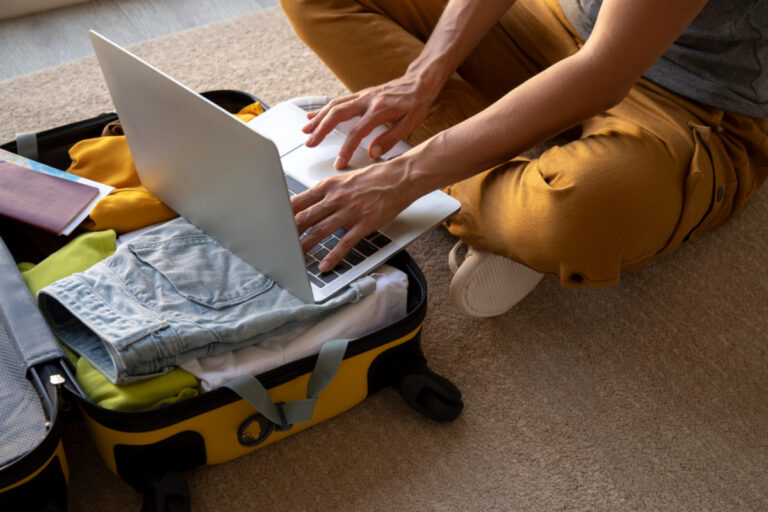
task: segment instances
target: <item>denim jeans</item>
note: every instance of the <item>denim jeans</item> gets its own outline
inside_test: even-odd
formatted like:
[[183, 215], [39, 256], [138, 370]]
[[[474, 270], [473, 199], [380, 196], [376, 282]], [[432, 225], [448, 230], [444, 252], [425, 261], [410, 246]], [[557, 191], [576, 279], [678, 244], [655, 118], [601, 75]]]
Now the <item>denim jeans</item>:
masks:
[[305, 304], [185, 220], [180, 218], [164, 224], [118, 247], [115, 254], [86, 270], [53, 283], [38, 293], [39, 306], [60, 340], [90, 362], [112, 382], [120, 384], [161, 374], [188, 360], [218, 354], [258, 343], [302, 322], [307, 322], [346, 303], [355, 302], [375, 289], [375, 280], [370, 277], [361, 278], [344, 291], [321, 304]]

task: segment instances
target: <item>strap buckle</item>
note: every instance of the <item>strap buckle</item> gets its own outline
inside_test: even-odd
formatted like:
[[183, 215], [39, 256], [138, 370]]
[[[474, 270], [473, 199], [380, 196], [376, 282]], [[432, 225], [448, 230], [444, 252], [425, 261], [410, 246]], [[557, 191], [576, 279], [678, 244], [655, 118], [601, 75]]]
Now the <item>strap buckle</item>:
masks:
[[[260, 413], [258, 413], [248, 416], [239, 426], [237, 435], [238, 441], [242, 446], [251, 447], [257, 446], [266, 441], [273, 432], [284, 432], [293, 429], [293, 423], [288, 423], [283, 406], [286, 402], [280, 402], [275, 404], [279, 414], [281, 423], [277, 424], [273, 422]], [[254, 438], [252, 434], [246, 430], [255, 422], [259, 423], [260, 431], [258, 437]]]

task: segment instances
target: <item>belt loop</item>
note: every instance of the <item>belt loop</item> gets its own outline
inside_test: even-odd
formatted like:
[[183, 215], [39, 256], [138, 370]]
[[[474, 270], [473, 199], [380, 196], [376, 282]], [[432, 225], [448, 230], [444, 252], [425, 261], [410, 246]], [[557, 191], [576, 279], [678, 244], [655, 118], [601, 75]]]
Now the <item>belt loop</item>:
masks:
[[723, 133], [725, 130], [723, 126], [723, 123], [725, 112], [724, 110], [718, 110], [718, 114], [715, 121], [713, 125], [713, 130], [717, 133]]

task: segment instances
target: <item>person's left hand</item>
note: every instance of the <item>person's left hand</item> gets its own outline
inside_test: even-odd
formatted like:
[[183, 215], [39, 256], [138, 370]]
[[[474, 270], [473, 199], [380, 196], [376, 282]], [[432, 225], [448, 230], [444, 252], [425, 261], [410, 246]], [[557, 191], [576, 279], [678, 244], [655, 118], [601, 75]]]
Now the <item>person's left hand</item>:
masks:
[[293, 197], [291, 201], [299, 234], [306, 232], [301, 241], [302, 250], [306, 252], [326, 237], [342, 228], [348, 229], [340, 241], [320, 263], [319, 268], [324, 272], [331, 270], [363, 237], [375, 231], [393, 219], [415, 199], [405, 178], [407, 174], [400, 169], [398, 165], [391, 162], [377, 163], [363, 169], [345, 172], [327, 178], [308, 190]]

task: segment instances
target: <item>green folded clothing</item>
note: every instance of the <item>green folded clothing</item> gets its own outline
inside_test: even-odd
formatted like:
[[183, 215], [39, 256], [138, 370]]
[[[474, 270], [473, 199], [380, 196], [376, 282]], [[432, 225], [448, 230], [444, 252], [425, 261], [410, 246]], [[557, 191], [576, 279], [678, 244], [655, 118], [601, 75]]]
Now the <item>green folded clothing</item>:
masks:
[[[76, 380], [85, 393], [98, 405], [108, 409], [126, 411], [146, 410], [170, 404], [199, 395], [201, 391], [197, 380], [192, 374], [181, 369], [175, 369], [161, 376], [126, 385], [114, 385], [103, 375], [84, 359], [65, 349], [76, 370]], [[116, 232], [111, 230], [82, 234], [38, 264], [20, 263], [19, 268], [29, 288], [33, 294], [51, 283], [77, 272], [83, 271], [115, 253]]]
[[178, 402], [199, 395], [200, 391], [197, 379], [190, 373], [178, 368], [160, 376], [124, 385], [115, 385], [110, 382], [84, 358], [79, 358], [76, 364], [76, 378], [84, 392], [101, 407], [108, 409], [124, 411], [136, 411], [150, 409]]
[[50, 284], [69, 275], [86, 270], [96, 263], [110, 256], [115, 252], [116, 244], [116, 233], [112, 229], [98, 232], [87, 233], [77, 237], [36, 265], [29, 263], [20, 263], [19, 267], [28, 287], [35, 296], [40, 289]]

